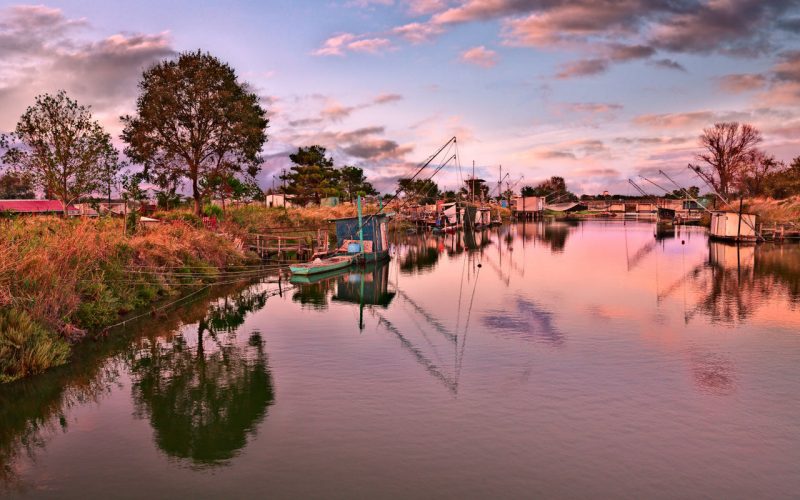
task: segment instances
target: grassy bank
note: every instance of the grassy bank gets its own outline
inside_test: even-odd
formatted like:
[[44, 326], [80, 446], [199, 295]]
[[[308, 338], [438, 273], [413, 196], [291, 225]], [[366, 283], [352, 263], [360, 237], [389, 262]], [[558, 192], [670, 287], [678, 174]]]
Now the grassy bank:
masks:
[[[776, 200], [769, 198], [757, 198], [746, 200], [744, 205], [745, 211], [759, 215], [759, 222], [766, 224], [796, 224], [800, 225], [800, 196], [796, 196], [780, 200]], [[730, 208], [734, 210], [738, 210], [738, 205]]]
[[[23, 218], [0, 221], [0, 315], [0, 382], [5, 382], [40, 372], [67, 361], [72, 343], [117, 321], [121, 315], [166, 297], [183, 293], [188, 285], [210, 279], [226, 268], [245, 263], [246, 257], [230, 239], [184, 223], [158, 225], [134, 236], [123, 236], [121, 221], [117, 219], [64, 219], [48, 218]], [[153, 272], [157, 269], [169, 272]]]

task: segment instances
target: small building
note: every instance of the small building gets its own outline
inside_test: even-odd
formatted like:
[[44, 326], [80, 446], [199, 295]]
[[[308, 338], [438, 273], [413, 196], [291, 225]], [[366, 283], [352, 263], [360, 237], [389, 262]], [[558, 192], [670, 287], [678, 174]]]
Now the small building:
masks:
[[[388, 228], [388, 216], [384, 213], [362, 216], [363, 230], [363, 248], [360, 248], [360, 252], [364, 257], [364, 261], [380, 261], [389, 257]], [[359, 217], [349, 217], [347, 218], [333, 219], [329, 221], [335, 223], [338, 251], [351, 253], [351, 244], [360, 245], [361, 240], [359, 233]]]
[[545, 206], [545, 198], [537, 196], [528, 196], [524, 197], [520, 196], [513, 199], [512, 202], [512, 210], [519, 212], [539, 212], [544, 210]]
[[334, 207], [338, 206], [340, 202], [339, 198], [335, 196], [331, 196], [331, 197], [322, 198], [320, 201], [320, 206], [330, 207]]
[[757, 215], [744, 213], [719, 211], [711, 213], [711, 221], [709, 233], [712, 239], [735, 241], [749, 241], [753, 242], [757, 240], [756, 224], [757, 222]]
[[[38, 215], [62, 215], [64, 211], [64, 206], [62, 202], [57, 200], [32, 200], [27, 199], [23, 200], [0, 200], [0, 212], [9, 212], [17, 214]], [[81, 211], [71, 204], [67, 206], [67, 215], [74, 216], [80, 215]]]
[[269, 194], [265, 195], [265, 200], [264, 202], [266, 207], [281, 207], [291, 208], [295, 207], [291, 195], [278, 193], [274, 194]]

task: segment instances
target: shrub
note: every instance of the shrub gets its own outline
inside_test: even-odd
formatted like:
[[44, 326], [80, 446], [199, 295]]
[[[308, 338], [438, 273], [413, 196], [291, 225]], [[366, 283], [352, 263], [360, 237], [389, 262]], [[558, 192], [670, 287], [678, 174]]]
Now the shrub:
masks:
[[27, 376], [43, 372], [47, 369], [66, 363], [70, 350], [68, 343], [33, 320], [28, 313], [15, 309], [0, 310], [0, 383], [8, 382]]
[[222, 219], [224, 215], [224, 211], [220, 206], [214, 205], [209, 205], [204, 206], [203, 212], [205, 216], [210, 217], [217, 217], [218, 219]]

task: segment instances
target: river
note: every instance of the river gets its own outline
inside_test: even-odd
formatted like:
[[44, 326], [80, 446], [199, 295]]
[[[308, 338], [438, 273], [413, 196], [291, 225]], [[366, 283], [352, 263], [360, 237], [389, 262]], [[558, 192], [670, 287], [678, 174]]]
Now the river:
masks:
[[164, 318], [150, 318], [117, 331], [104, 341], [81, 345], [72, 364], [23, 382], [0, 386], [0, 494], [28, 498], [257, 497], [300, 498], [517, 498], [554, 497], [649, 498], [794, 498], [800, 490], [800, 245], [731, 246], [708, 241], [705, 229], [687, 227], [655, 235], [653, 223], [615, 220], [516, 224], [474, 234], [397, 237], [389, 264], [327, 276], [312, 283], [275, 283], [274, 279], [218, 289]]

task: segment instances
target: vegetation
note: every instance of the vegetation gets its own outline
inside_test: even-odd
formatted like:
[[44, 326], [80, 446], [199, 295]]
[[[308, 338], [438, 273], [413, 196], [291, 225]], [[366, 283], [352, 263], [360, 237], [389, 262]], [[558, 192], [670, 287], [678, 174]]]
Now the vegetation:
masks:
[[567, 190], [565, 179], [559, 176], [554, 176], [549, 179], [545, 180], [534, 187], [530, 186], [526, 186], [521, 189], [522, 196], [531, 196], [548, 197], [548, 201], [555, 203], [555, 202], [578, 201], [577, 196]]
[[2, 159], [9, 166], [44, 191], [62, 202], [65, 216], [68, 205], [98, 189], [119, 170], [118, 151], [112, 146], [110, 136], [99, 123], [93, 120], [89, 108], [78, 104], [62, 90], [54, 96], [47, 94], [36, 97], [35, 104], [27, 109], [18, 122], [14, 133], [0, 137], [0, 148], [6, 149]]
[[404, 192], [407, 198], [409, 198], [420, 204], [427, 204], [434, 203], [441, 195], [439, 188], [436, 182], [431, 179], [418, 179], [402, 178], [398, 180], [398, 188]]
[[65, 340], [36, 322], [24, 311], [13, 309], [0, 309], [0, 383], [5, 383], [23, 377], [39, 373], [53, 366], [61, 365], [67, 361], [69, 353], [69, 346]]
[[[200, 284], [216, 276], [228, 266], [242, 264], [246, 257], [227, 239], [205, 230], [198, 230], [184, 224], [162, 225], [127, 238], [123, 234], [120, 219], [73, 220], [49, 218], [0, 220], [0, 232], [5, 236], [0, 241], [0, 306], [9, 316], [4, 320], [14, 327], [14, 337], [6, 333], [1, 337], [0, 364], [5, 381], [36, 372], [64, 362], [63, 347], [65, 341], [76, 342], [89, 331], [97, 331], [118, 320], [120, 314], [142, 307], [162, 297], [182, 293], [186, 284]], [[153, 268], [174, 270], [166, 273], [146, 271]]]
[[29, 199], [34, 197], [33, 186], [29, 179], [18, 173], [11, 171], [4, 174], [0, 175], [0, 199]]
[[337, 195], [339, 191], [339, 181], [340, 173], [334, 166], [334, 160], [330, 157], [326, 157], [326, 148], [318, 145], [314, 145], [307, 147], [300, 147], [297, 152], [289, 156], [293, 164], [291, 171], [282, 175], [280, 179], [288, 182], [284, 192], [293, 196], [293, 202], [302, 206], [312, 202], [319, 205], [322, 198]]
[[217, 185], [234, 176], [244, 174], [254, 177], [260, 169], [260, 151], [267, 139], [266, 130], [269, 122], [256, 94], [245, 84], [239, 82], [234, 70], [214, 56], [199, 52], [181, 54], [177, 60], [164, 61], [145, 71], [139, 85], [141, 92], [136, 104], [136, 115], [121, 117], [125, 127], [121, 137], [127, 144], [126, 155], [134, 161], [143, 165], [146, 173], [165, 190], [173, 193], [177, 182], [183, 179], [190, 181], [195, 214], [202, 215], [203, 197], [211, 193]]

